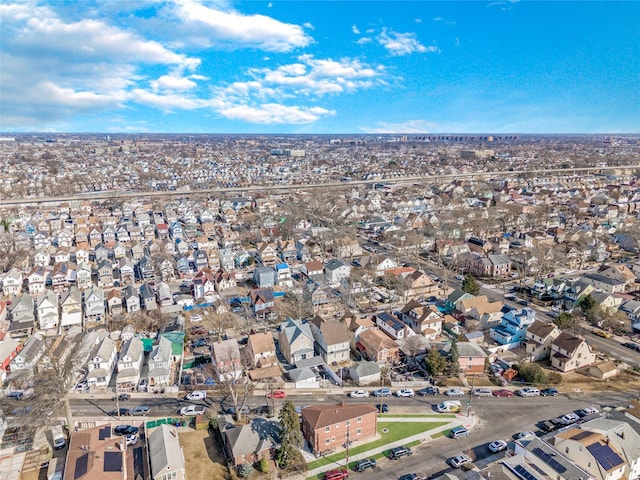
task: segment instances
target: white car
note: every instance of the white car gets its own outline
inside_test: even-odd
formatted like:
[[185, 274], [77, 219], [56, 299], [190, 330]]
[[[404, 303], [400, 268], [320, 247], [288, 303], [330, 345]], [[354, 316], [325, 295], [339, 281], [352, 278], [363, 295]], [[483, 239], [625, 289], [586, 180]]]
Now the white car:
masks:
[[126, 444], [127, 446], [132, 445], [136, 445], [138, 441], [138, 436], [137, 434], [133, 434], [131, 435], [127, 435], [126, 438]]
[[453, 457], [449, 460], [450, 465], [455, 468], [459, 468], [463, 465], [470, 463], [471, 463], [471, 458], [464, 454], [462, 454], [457, 456]]
[[516, 437], [517, 439], [521, 439], [527, 437], [531, 435], [535, 435], [536, 434], [532, 431], [525, 431], [518, 433]]
[[477, 396], [478, 397], [490, 397], [492, 396], [492, 392], [490, 389], [486, 388], [477, 388], [473, 390], [473, 395]]
[[455, 397], [459, 397], [464, 396], [464, 392], [462, 390], [458, 389], [449, 389], [445, 391], [445, 395], [448, 396]]
[[572, 424], [579, 420], [579, 416], [573, 413], [569, 413], [560, 417], [563, 424], [568, 425]]
[[414, 396], [414, 392], [413, 389], [405, 388], [406, 389], [401, 389], [397, 391], [396, 392], [396, 396], [399, 397], [412, 397]]
[[506, 442], [502, 440], [497, 440], [493, 442], [491, 442], [488, 446], [489, 450], [494, 453], [500, 452], [504, 450], [506, 450], [507, 446], [507, 442]]
[[353, 391], [348, 395], [352, 398], [364, 398], [369, 397], [369, 392], [364, 390], [355, 390], [357, 391]]
[[598, 413], [598, 409], [594, 407], [587, 407], [582, 409], [581, 409], [576, 412], [580, 417], [584, 417], [589, 415]]
[[525, 387], [517, 391], [517, 394], [522, 397], [529, 397], [540, 396], [540, 390], [536, 388]]

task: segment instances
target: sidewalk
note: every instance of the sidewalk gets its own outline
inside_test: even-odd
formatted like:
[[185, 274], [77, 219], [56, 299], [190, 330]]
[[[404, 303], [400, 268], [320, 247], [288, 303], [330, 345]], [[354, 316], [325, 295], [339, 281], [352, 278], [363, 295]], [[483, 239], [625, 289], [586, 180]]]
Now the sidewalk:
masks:
[[[369, 457], [383, 452], [392, 448], [404, 445], [416, 441], [423, 443], [431, 441], [433, 435], [437, 434], [457, 426], [463, 426], [469, 429], [473, 428], [476, 422], [476, 417], [474, 413], [469, 417], [463, 414], [458, 414], [456, 418], [446, 425], [396, 441], [349, 457], [349, 463]], [[320, 474], [333, 468], [344, 467], [344, 458], [338, 463], [331, 464], [316, 468], [305, 473], [288, 477], [292, 480], [305, 480], [306, 478]], [[415, 422], [418, 418], [403, 418], [381, 417], [377, 420], [382, 423], [385, 422]], [[434, 421], [438, 418], [434, 417]]]

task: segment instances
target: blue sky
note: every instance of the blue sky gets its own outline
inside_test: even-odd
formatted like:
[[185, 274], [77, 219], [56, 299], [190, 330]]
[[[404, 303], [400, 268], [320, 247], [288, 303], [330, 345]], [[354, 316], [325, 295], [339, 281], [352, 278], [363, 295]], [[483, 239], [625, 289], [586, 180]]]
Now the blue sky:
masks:
[[133, 0], [18, 2], [3, 1], [0, 5], [0, 127], [1, 131], [268, 133], [639, 133], [640, 123], [640, 2], [454, 1], [269, 1]]

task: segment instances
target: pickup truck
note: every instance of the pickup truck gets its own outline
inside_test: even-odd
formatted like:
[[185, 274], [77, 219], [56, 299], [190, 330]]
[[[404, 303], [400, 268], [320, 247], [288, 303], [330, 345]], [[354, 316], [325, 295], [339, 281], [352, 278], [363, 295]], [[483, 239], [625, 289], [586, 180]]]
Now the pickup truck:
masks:
[[205, 413], [205, 408], [204, 406], [194, 405], [191, 405], [180, 408], [178, 412], [181, 416], [196, 415], [200, 415]]
[[138, 406], [131, 408], [129, 411], [129, 415], [136, 416], [145, 416], [149, 414], [150, 408], [149, 406]]

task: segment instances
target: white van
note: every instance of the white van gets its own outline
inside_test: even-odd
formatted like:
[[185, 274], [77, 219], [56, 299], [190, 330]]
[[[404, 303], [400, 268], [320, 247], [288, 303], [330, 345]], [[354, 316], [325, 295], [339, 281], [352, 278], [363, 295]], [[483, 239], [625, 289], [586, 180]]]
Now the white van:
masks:
[[438, 404], [436, 408], [439, 413], [457, 413], [461, 412], [462, 408], [461, 402], [456, 400], [452, 400], [448, 401], [444, 401]]
[[66, 441], [62, 425], [56, 425], [51, 428], [52, 438], [52, 442], [55, 450], [63, 449], [66, 445]]
[[194, 415], [201, 415], [205, 413], [205, 408], [204, 406], [194, 405], [191, 405], [180, 408], [179, 413], [181, 416]]
[[185, 399], [190, 400], [202, 400], [206, 399], [206, 391], [198, 390], [196, 390], [191, 392], [186, 395]]

